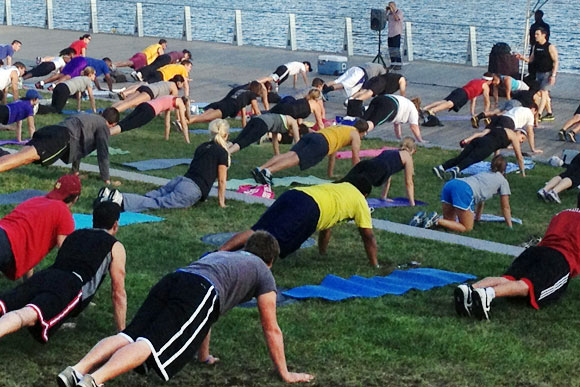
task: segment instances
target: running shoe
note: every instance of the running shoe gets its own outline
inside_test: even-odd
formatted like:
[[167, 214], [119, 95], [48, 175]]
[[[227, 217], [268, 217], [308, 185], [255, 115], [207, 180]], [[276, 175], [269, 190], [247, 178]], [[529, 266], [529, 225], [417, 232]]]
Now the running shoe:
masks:
[[477, 115], [473, 115], [471, 118], [471, 124], [474, 129], [478, 129], [479, 127], [479, 119]]
[[114, 189], [112, 190], [111, 190], [108, 196], [107, 200], [111, 201], [117, 204], [122, 208], [123, 208], [123, 196], [119, 190], [115, 189]]
[[566, 133], [567, 137], [567, 139], [571, 142], [576, 143], [575, 133], [572, 131]]
[[111, 193], [111, 191], [108, 187], [104, 187], [100, 189], [97, 196], [98, 201], [101, 201], [108, 200], [109, 197]]
[[137, 75], [137, 71], [132, 71], [130, 74], [130, 75], [133, 79], [134, 80], [138, 82], [139, 80], [138, 76]]
[[41, 62], [42, 64], [42, 57], [38, 56], [34, 59], [36, 59], [36, 63], [38, 66]]
[[558, 133], [559, 140], [562, 141], [566, 141], [566, 134], [567, 134], [565, 129], [561, 129]]
[[137, 71], [136, 74], [138, 80], [142, 82], [143, 82], [143, 77], [141, 72]]
[[183, 133], [183, 130], [180, 122], [176, 120], [173, 120], [171, 123], [172, 129], [173, 129], [178, 132]]
[[540, 118], [541, 122], [548, 121], [553, 121], [555, 120], [555, 116], [551, 113], [547, 113], [547, 114]]
[[266, 182], [265, 184], [272, 185], [273, 185], [273, 178], [271, 172], [267, 169], [262, 169], [260, 172]]
[[40, 82], [36, 82], [35, 84], [35, 88], [38, 89], [44, 89], [44, 87], [42, 83]]
[[545, 202], [549, 202], [549, 200], [547, 196], [547, 193], [543, 188], [537, 191], [537, 197]]
[[470, 317], [472, 309], [472, 289], [471, 285], [467, 284], [460, 284], [454, 291], [454, 301], [456, 313], [460, 316]]
[[445, 172], [444, 167], [443, 169], [442, 165], [438, 165], [438, 166], [432, 168], [432, 171], [435, 176], [442, 180]]
[[264, 175], [263, 176], [259, 167], [255, 167], [255, 168], [251, 170], [252, 177], [253, 177], [257, 184], [267, 184]]
[[82, 380], [77, 383], [76, 386], [85, 387], [99, 387], [101, 386], [97, 384], [93, 377], [89, 374], [86, 374], [82, 379]]
[[427, 229], [431, 228], [436, 225], [440, 217], [437, 212], [430, 212], [424, 217], [423, 222], [423, 228]]
[[493, 121], [489, 118], [484, 118], [484, 120], [483, 120], [486, 127], [491, 124], [491, 121]]
[[417, 227], [422, 227], [423, 221], [423, 220], [425, 217], [426, 213], [423, 211], [418, 211], [413, 217], [409, 223], [410, 226]]
[[547, 191], [546, 195], [550, 201], [555, 202], [559, 204], [561, 203], [558, 193], [553, 190], [552, 190], [548, 192]]
[[68, 366], [62, 372], [58, 374], [57, 378], [57, 382], [59, 387], [73, 387], [77, 385], [77, 384], [80, 380], [77, 376], [75, 371], [72, 367]]
[[490, 305], [491, 301], [488, 297], [485, 288], [477, 288], [473, 289], [472, 296], [472, 312], [477, 318], [481, 320], [486, 319], [484, 320], [489, 320], [490, 310]]
[[455, 179], [460, 175], [460, 171], [459, 167], [456, 166], [445, 172], [444, 179], [447, 180], [451, 180]]

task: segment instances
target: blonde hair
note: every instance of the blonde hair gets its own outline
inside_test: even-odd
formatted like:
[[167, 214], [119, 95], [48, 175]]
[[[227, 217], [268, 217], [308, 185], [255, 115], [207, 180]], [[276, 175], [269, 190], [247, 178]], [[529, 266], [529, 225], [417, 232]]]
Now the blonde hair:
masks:
[[414, 105], [418, 112], [421, 112], [421, 102], [422, 102], [420, 97], [415, 97], [411, 99], [411, 101]]
[[414, 139], [410, 137], [404, 137], [401, 142], [400, 145], [399, 149], [402, 150], [406, 150], [411, 153], [415, 152], [417, 147], [416, 143]]
[[211, 121], [208, 127], [209, 132], [212, 137], [212, 141], [224, 148], [228, 153], [228, 168], [231, 163], [230, 153], [229, 155], [228, 146], [226, 140], [229, 134], [230, 124], [224, 119], [216, 119]]
[[95, 74], [95, 69], [92, 67], [90, 66], [88, 66], [83, 69], [82, 74], [84, 76], [89, 76]]
[[306, 99], [309, 100], [316, 100], [320, 99], [321, 95], [321, 94], [320, 90], [316, 89], [311, 89], [306, 96]]

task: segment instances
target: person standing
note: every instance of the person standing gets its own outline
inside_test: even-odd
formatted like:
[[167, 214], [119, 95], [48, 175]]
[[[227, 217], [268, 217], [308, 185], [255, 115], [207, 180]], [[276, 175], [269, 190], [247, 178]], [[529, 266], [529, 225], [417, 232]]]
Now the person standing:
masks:
[[402, 29], [403, 29], [403, 12], [397, 8], [395, 2], [389, 2], [386, 9], [388, 24], [388, 45], [391, 64], [390, 69], [397, 70], [401, 70], [401, 66], [402, 62], [400, 49]]
[[[529, 31], [530, 53], [531, 55], [533, 48], [536, 43], [535, 33], [538, 28], [542, 28], [546, 30], [547, 34], [545, 39], [549, 40], [550, 34], [550, 28], [549, 24], [548, 24], [543, 21], [543, 17], [544, 13], [540, 10], [536, 10], [534, 14], [535, 22], [531, 26]], [[529, 63], [528, 67], [528, 71], [531, 79], [535, 79], [536, 74], [535, 63]]]

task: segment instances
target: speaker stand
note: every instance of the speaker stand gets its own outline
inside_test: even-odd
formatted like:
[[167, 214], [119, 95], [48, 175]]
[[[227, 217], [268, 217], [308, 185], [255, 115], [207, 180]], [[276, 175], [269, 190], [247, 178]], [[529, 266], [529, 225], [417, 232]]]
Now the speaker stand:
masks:
[[381, 36], [381, 30], [379, 30], [378, 33], [378, 52], [377, 54], [372, 61], [372, 63], [377, 63], [382, 64], [386, 69], [387, 67], [387, 66], [382, 55], [381, 48], [382, 43]]

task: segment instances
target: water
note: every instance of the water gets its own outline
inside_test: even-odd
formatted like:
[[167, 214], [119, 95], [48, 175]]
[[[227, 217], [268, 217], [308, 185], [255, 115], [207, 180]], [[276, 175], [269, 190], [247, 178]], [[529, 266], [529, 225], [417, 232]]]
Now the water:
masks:
[[[288, 20], [288, 13], [296, 13], [297, 43], [299, 49], [333, 52], [341, 52], [344, 38], [344, 17], [352, 17], [355, 55], [376, 55], [378, 43], [377, 33], [370, 30], [370, 8], [384, 8], [386, 0], [288, 0], [284, 1], [210, 0], [191, 1], [181, 0], [143, 0], [144, 34], [180, 39], [183, 27], [183, 5], [192, 6], [192, 39], [228, 43], [232, 42], [234, 22], [234, 9], [242, 10], [244, 44], [278, 47], [286, 47]], [[490, 49], [495, 42], [506, 42], [516, 51], [522, 51], [526, 0], [449, 0], [438, 2], [431, 0], [403, 0], [396, 2], [405, 14], [405, 21], [413, 22], [414, 59], [465, 63], [467, 51], [468, 25], [477, 26], [478, 55], [479, 63], [486, 65]], [[551, 41], [558, 47], [561, 71], [580, 73], [580, 13], [574, 0], [550, 0], [542, 8], [546, 14], [545, 20], [552, 28]], [[134, 30], [136, 0], [98, 0], [99, 31], [132, 34]], [[89, 23], [89, 0], [53, 0], [55, 28], [87, 31]], [[43, 27], [45, 15], [45, 0], [12, 0], [12, 24]], [[386, 55], [386, 37], [382, 48]], [[4, 16], [3, 0], [0, 16]]]

